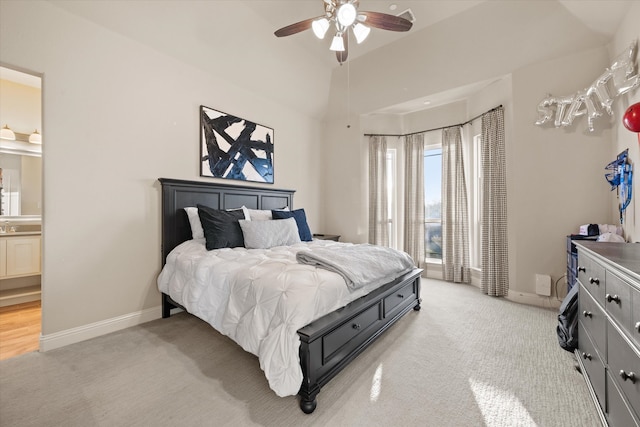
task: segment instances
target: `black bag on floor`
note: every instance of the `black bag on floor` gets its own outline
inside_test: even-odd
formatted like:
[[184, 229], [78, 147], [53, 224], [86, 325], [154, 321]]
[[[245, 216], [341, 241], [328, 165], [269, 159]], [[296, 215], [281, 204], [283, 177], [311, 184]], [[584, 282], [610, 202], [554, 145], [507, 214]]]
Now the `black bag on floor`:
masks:
[[578, 291], [579, 285], [576, 283], [571, 289], [564, 299], [559, 310], [557, 332], [559, 343], [562, 348], [567, 351], [572, 352], [578, 347]]

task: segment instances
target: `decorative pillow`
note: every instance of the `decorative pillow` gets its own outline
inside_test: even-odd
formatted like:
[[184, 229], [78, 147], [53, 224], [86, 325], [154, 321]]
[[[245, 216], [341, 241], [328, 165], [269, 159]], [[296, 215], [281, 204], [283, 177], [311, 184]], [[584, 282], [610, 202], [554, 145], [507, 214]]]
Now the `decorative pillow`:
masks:
[[[192, 239], [205, 238], [197, 207], [185, 207], [184, 210], [186, 211], [191, 228], [192, 232]], [[242, 210], [244, 215], [245, 220], [249, 218], [248, 209], [244, 206], [240, 207], [242, 208], [228, 209], [226, 210], [229, 211]]]
[[263, 210], [251, 209], [247, 209], [249, 214], [248, 220], [253, 221], [259, 221], [272, 220], [272, 214], [271, 210]]
[[299, 209], [291, 211], [272, 210], [273, 219], [279, 219], [294, 218], [297, 224], [299, 235], [301, 241], [312, 241], [312, 235], [306, 219], [306, 215], [304, 209]]
[[192, 235], [192, 239], [204, 238], [204, 231], [202, 227], [198, 213], [198, 208], [194, 207], [185, 207], [184, 209], [186, 212], [191, 227]]
[[270, 220], [254, 221], [240, 220], [239, 222], [244, 238], [244, 244], [247, 249], [266, 249], [277, 246], [287, 246], [300, 242], [297, 225], [294, 218], [289, 218], [284, 220]]
[[[246, 220], [257, 221], [271, 220], [273, 219], [271, 210], [264, 210], [250, 209], [246, 208]], [[285, 207], [279, 210], [289, 211], [289, 207]]]
[[245, 218], [243, 209], [229, 211], [212, 209], [213, 208], [198, 204], [198, 213], [204, 232], [204, 236], [206, 240], [206, 246], [207, 250], [238, 247], [244, 246], [243, 234], [238, 221]]

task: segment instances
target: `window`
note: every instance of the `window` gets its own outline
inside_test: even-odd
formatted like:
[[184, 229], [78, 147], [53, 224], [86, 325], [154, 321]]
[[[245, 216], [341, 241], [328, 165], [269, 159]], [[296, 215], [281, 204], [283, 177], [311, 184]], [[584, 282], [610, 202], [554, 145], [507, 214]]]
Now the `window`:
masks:
[[442, 150], [441, 146], [430, 146], [425, 149], [424, 158], [424, 190], [425, 212], [425, 251], [427, 260], [442, 260], [442, 216], [441, 212], [442, 200]]
[[388, 224], [389, 246], [398, 249], [398, 232], [396, 223], [398, 199], [397, 188], [397, 169], [396, 165], [397, 149], [387, 149], [386, 154], [386, 180], [388, 219]]
[[470, 254], [470, 267], [475, 268], [481, 268], [481, 254], [482, 200], [482, 179], [481, 156], [481, 135], [477, 133], [471, 140], [471, 146], [469, 152], [469, 159], [468, 163], [470, 167], [469, 175], [471, 178], [468, 186], [469, 190], [469, 202], [470, 206], [469, 213], [469, 226], [470, 234], [469, 238]]

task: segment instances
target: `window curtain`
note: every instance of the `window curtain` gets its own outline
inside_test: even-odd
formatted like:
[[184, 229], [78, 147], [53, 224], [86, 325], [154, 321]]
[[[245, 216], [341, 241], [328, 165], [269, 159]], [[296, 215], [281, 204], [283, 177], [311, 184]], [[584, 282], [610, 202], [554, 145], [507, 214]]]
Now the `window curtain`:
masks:
[[442, 140], [442, 253], [443, 279], [449, 281], [460, 283], [470, 283], [469, 238], [468, 199], [464, 168], [463, 148], [461, 130], [460, 126], [443, 129]]
[[483, 195], [482, 218], [482, 273], [481, 288], [484, 293], [493, 296], [507, 296], [509, 287], [508, 278], [507, 206], [505, 145], [504, 130], [504, 108], [500, 107], [482, 115], [482, 138], [481, 142], [483, 183], [482, 188]]
[[369, 242], [373, 244], [389, 246], [389, 234], [388, 229], [389, 225], [388, 204], [386, 187], [387, 183], [386, 164], [386, 158], [387, 144], [386, 137], [382, 136], [370, 136], [369, 155]]
[[424, 194], [424, 133], [405, 136], [405, 184], [404, 207], [404, 251], [408, 253], [413, 259], [416, 265], [420, 267], [424, 264], [425, 254], [425, 227], [424, 223], [425, 217]]

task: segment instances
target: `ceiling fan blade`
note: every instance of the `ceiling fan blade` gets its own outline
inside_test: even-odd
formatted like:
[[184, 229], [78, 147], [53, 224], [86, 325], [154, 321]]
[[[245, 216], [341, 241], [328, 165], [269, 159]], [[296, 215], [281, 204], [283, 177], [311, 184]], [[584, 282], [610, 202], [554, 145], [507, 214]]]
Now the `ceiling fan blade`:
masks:
[[347, 60], [348, 54], [349, 40], [349, 36], [348, 32], [345, 32], [343, 36], [344, 47], [344, 51], [336, 51], [336, 57], [340, 65], [342, 65]]
[[281, 28], [273, 33], [278, 37], [282, 37], [292, 35], [311, 28], [313, 21], [314, 21], [325, 16], [317, 16], [319, 17], [310, 18]]
[[357, 13], [366, 17], [364, 24], [373, 27], [385, 30], [403, 32], [410, 30], [412, 26], [412, 22], [406, 19], [396, 16], [378, 12], [365, 11]]

